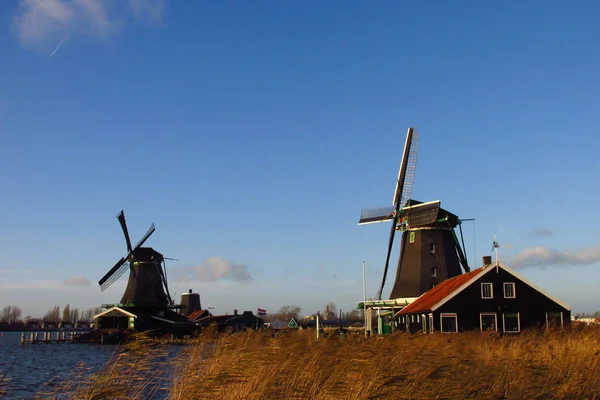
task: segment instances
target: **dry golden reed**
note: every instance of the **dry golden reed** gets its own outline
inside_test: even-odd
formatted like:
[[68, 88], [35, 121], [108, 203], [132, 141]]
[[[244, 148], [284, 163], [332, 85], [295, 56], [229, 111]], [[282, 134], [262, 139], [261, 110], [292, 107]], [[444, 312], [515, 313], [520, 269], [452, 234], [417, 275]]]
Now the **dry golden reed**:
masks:
[[285, 331], [273, 337], [267, 332], [251, 332], [218, 335], [212, 330], [206, 331], [191, 345], [178, 347], [179, 352], [176, 358], [167, 354], [169, 346], [158, 345], [146, 339], [139, 339], [119, 350], [103, 370], [87, 378], [68, 379], [69, 393], [62, 387], [63, 398], [90, 399], [119, 399], [162, 398], [182, 400], [213, 399], [516, 399], [600, 399], [600, 329], [595, 327], [574, 328], [565, 331], [545, 332], [530, 331], [513, 336], [492, 333], [468, 332], [457, 334], [411, 334], [403, 333], [365, 338], [361, 335], [333, 336], [316, 339], [313, 331]]

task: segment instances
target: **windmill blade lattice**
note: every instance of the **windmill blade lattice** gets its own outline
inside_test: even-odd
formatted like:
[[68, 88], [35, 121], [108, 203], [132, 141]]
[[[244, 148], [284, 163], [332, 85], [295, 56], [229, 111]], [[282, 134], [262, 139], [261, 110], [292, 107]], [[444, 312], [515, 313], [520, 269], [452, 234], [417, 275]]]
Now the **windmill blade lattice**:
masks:
[[[418, 151], [418, 132], [416, 128], [412, 128], [412, 134], [410, 146], [408, 153], [406, 165], [400, 195], [398, 192], [398, 184], [397, 187], [397, 191], [394, 197], [394, 204], [400, 202], [401, 206], [405, 205], [411, 197], [415, 177]], [[402, 171], [400, 169], [399, 174], [399, 182], [400, 180]]]
[[129, 268], [129, 262], [126, 262], [126, 258], [122, 258], [99, 282], [102, 291], [106, 290], [110, 286], [124, 274]]
[[153, 222], [152, 224], [144, 236], [136, 245], [134, 249], [136, 249], [142, 246], [145, 242], [152, 234], [155, 230], [155, 226]]
[[125, 217], [123, 209], [117, 216], [118, 219], [124, 234], [128, 251], [127, 256], [120, 259], [110, 271], [98, 282], [103, 292], [106, 289], [122, 276], [130, 267], [130, 261], [134, 258], [133, 254], [139, 249], [152, 234], [155, 230], [155, 226], [153, 222], [146, 233], [133, 249], [132, 248]]
[[389, 236], [388, 249], [386, 256], [386, 260], [381, 284], [377, 294], [377, 299], [380, 301], [385, 284], [387, 273], [389, 269], [389, 262], [391, 255], [396, 228], [402, 206], [406, 204], [411, 195], [415, 174], [417, 155], [417, 146], [416, 148], [418, 134], [416, 129], [412, 127], [408, 129], [400, 167], [394, 195], [394, 201], [395, 211], [393, 215], [393, 221]]
[[131, 253], [132, 249], [132, 247], [129, 235], [123, 210], [121, 210], [121, 211], [117, 217], [118, 219], [124, 234], [126, 240], [128, 253]]

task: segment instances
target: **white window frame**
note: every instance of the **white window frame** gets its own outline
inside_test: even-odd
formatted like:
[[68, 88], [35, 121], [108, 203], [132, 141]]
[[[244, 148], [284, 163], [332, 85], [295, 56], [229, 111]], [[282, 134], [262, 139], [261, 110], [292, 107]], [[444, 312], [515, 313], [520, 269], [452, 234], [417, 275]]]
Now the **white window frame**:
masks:
[[482, 322], [482, 316], [493, 315], [495, 320], [494, 326], [495, 324], [495, 330], [497, 333], [498, 329], [498, 322], [497, 313], [493, 312], [481, 312], [480, 315], [480, 330], [483, 331]]
[[[484, 299], [493, 299], [493, 284], [489, 282], [482, 282], [481, 285], [481, 298]], [[485, 297], [484, 294], [484, 285], [489, 285], [490, 289], [490, 297]]]
[[434, 317], [432, 313], [430, 313], [429, 316], [430, 329], [430, 333], [433, 334], [434, 330]]
[[422, 325], [422, 329], [423, 333], [427, 333], [427, 319], [425, 314], [422, 314], [421, 319]]
[[[516, 298], [516, 286], [514, 282], [504, 282], [503, 285], [503, 290], [504, 298]], [[506, 289], [508, 286], [512, 286], [512, 296], [507, 296], [506, 293]]]
[[[516, 331], [507, 331], [505, 325], [505, 314], [507, 313], [502, 313], [503, 325], [503, 332], [506, 333], [518, 333], [521, 331], [520, 326], [520, 314], [521, 313], [517, 312], [517, 324], [518, 330]], [[513, 314], [512, 312], [511, 314]]]
[[[564, 326], [564, 322], [563, 313], [561, 312], [553, 312], [556, 313], [560, 313], [561, 320], [561, 324], [560, 327], [562, 328]], [[546, 328], [549, 328], [549, 312], [546, 312]]]
[[[440, 316], [440, 331], [443, 333], [458, 333], [458, 326], [457, 313], [441, 313]], [[443, 326], [442, 321], [443, 317], [454, 317], [455, 321], [456, 330], [455, 332], [451, 332], [443, 331]]]

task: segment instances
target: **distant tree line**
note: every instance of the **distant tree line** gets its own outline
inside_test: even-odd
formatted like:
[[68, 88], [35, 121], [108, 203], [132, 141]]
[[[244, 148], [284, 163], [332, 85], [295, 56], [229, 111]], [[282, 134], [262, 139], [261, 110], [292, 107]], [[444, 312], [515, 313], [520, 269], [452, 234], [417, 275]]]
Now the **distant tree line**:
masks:
[[12, 306], [7, 306], [3, 308], [0, 314], [0, 322], [11, 324], [18, 322], [21, 318], [22, 312], [21, 308], [14, 306], [10, 305]]
[[26, 316], [22, 319], [22, 310], [20, 307], [13, 305], [5, 306], [0, 312], [0, 323], [8, 324], [25, 323], [33, 319], [40, 319], [44, 321], [52, 321], [58, 323], [62, 321], [68, 321], [74, 323], [81, 320], [91, 322], [93, 316], [101, 312], [103, 310], [98, 307], [94, 307], [81, 310], [78, 308], [71, 308], [68, 303], [61, 311], [61, 307], [58, 305], [53, 306], [53, 308], [44, 314], [42, 318], [34, 318], [30, 316]]
[[294, 305], [285, 305], [280, 308], [278, 312], [268, 314], [262, 317], [266, 322], [272, 322], [276, 320], [279, 320], [283, 322], [287, 322], [293, 318], [296, 319], [300, 318], [301, 307]]
[[597, 311], [593, 313], [577, 313], [573, 315], [577, 318], [600, 318], [600, 311]]
[[324, 311], [320, 315], [320, 317], [326, 320], [332, 320], [336, 319], [345, 320], [357, 320], [361, 319], [361, 313], [356, 309], [352, 309], [347, 311], [339, 310], [334, 302], [329, 302], [325, 307]]
[[[320, 312], [320, 317], [324, 319], [335, 319], [339, 318], [343, 320], [362, 320], [362, 315], [361, 311], [354, 309], [345, 312], [343, 311], [339, 312], [335, 302], [330, 302], [325, 306], [324, 310]], [[301, 311], [301, 307], [294, 305], [284, 305], [277, 312], [268, 314], [262, 318], [267, 322], [271, 322], [277, 320], [284, 322], [291, 320], [293, 318], [298, 321], [302, 318]], [[317, 313], [316, 312], [306, 317], [312, 318], [316, 317]]]

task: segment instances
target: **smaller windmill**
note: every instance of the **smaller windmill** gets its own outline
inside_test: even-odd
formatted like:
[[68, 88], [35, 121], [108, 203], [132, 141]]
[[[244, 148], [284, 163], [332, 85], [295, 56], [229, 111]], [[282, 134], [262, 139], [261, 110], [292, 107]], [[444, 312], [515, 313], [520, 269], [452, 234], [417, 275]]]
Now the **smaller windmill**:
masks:
[[376, 299], [381, 300], [396, 231], [402, 231], [401, 247], [396, 278], [389, 299], [417, 297], [441, 281], [462, 274], [461, 267], [466, 271], [470, 271], [464, 251], [464, 239], [462, 248], [454, 231], [455, 226], [460, 226], [463, 221], [453, 214], [441, 208], [441, 201], [420, 202], [410, 198], [414, 181], [416, 167], [418, 134], [416, 128], [409, 128], [407, 134], [401, 163], [396, 184], [392, 206], [370, 209], [363, 209], [359, 221], [359, 225], [392, 221], [382, 281]]
[[130, 272], [127, 286], [120, 304], [140, 307], [168, 308], [174, 305], [168, 290], [166, 268], [163, 255], [150, 247], [141, 247], [156, 230], [153, 223], [146, 233], [136, 245], [132, 247], [124, 214], [122, 210], [117, 217], [119, 221], [124, 234], [127, 247], [127, 255], [121, 258], [106, 274], [99, 282], [102, 291], [108, 288], [128, 270]]

